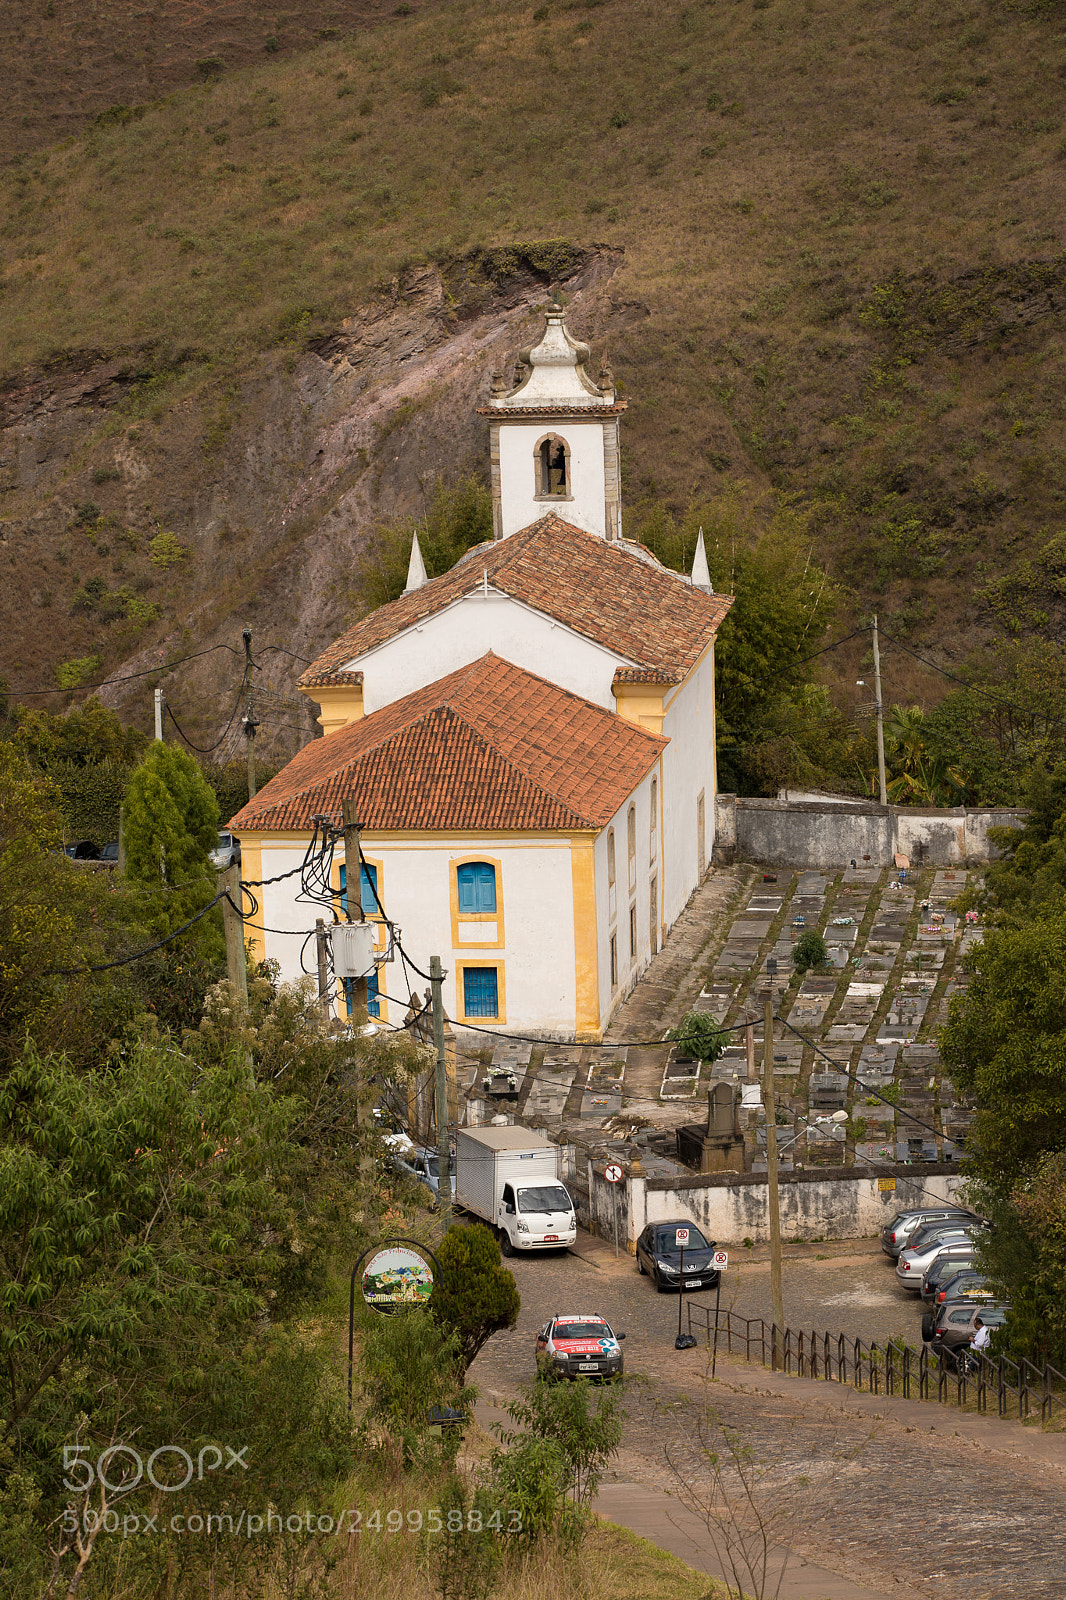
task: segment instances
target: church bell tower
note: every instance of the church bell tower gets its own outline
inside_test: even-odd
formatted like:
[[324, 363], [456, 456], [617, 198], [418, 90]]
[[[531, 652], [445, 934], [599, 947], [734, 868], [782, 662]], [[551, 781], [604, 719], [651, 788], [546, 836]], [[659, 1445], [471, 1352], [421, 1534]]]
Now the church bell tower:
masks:
[[503, 539], [552, 511], [567, 522], [609, 540], [621, 539], [619, 424], [627, 402], [616, 399], [611, 373], [604, 367], [596, 385], [587, 372], [590, 347], [572, 338], [566, 327], [563, 309], [554, 302], [546, 311], [546, 327], [539, 343], [519, 354], [511, 389], [500, 372], [494, 375], [490, 403], [478, 411], [489, 418], [494, 539]]

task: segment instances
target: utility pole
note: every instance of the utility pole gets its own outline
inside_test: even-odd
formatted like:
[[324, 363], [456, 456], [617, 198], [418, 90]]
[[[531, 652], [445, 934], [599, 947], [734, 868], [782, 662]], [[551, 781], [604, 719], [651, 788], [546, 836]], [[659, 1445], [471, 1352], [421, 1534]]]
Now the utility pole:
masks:
[[780, 1216], [778, 1182], [778, 1160], [776, 1126], [776, 1112], [773, 1076], [773, 987], [764, 992], [764, 1066], [763, 1095], [766, 1117], [766, 1140], [771, 1259], [771, 1290], [774, 1328], [772, 1364], [775, 1371], [779, 1366], [779, 1342], [784, 1326]]
[[328, 977], [325, 921], [319, 917], [316, 921], [316, 946], [318, 989], [318, 999], [324, 1025], [328, 1026], [330, 1019], [330, 999]]
[[240, 1000], [246, 1008], [248, 1002], [247, 975], [243, 920], [236, 908], [241, 905], [240, 872], [238, 865], [233, 865], [219, 875], [218, 882], [220, 891], [226, 890], [228, 897], [221, 901], [223, 914], [228, 976]]
[[875, 687], [875, 707], [877, 730], [878, 765], [880, 792], [880, 802], [883, 806], [888, 804], [887, 793], [884, 742], [883, 709], [880, 668], [878, 625], [877, 614], [873, 614], [872, 641]]
[[161, 688], [155, 688], [154, 695], [155, 741], [163, 742], [163, 718], [164, 696]]
[[449, 1108], [444, 1026], [443, 985], [443, 971], [439, 956], [432, 956], [430, 961], [433, 1007], [433, 1031], [436, 1056], [435, 1096], [438, 1143], [438, 1197], [443, 1225], [446, 1232], [450, 1223], [451, 1211], [451, 1172], [449, 1130]]
[[[354, 800], [346, 799], [342, 803], [342, 817], [344, 833], [345, 871], [347, 910], [349, 920], [366, 921], [362, 905], [362, 874], [360, 840], [360, 827], [357, 817], [357, 808]], [[364, 1013], [368, 1012], [368, 981], [366, 975], [349, 980], [352, 985], [352, 1011]], [[353, 916], [353, 895], [355, 911]]]
[[255, 762], [255, 731], [259, 724], [254, 713], [253, 664], [251, 647], [252, 643], [252, 630], [246, 627], [242, 633], [246, 656], [245, 669], [245, 678], [247, 689], [247, 704], [244, 725], [246, 737], [247, 775], [249, 800], [257, 794]]

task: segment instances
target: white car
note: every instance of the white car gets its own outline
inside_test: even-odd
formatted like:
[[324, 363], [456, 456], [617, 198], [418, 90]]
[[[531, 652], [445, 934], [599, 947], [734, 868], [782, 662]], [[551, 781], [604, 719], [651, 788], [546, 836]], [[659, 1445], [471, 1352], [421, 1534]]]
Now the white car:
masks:
[[538, 1364], [548, 1375], [574, 1378], [583, 1377], [607, 1379], [621, 1377], [623, 1370], [623, 1355], [620, 1345], [626, 1334], [615, 1333], [605, 1319], [598, 1315], [556, 1315], [546, 1323], [537, 1336], [536, 1353]]
[[937, 1229], [934, 1235], [914, 1246], [905, 1248], [900, 1252], [895, 1270], [898, 1283], [905, 1288], [920, 1294], [923, 1277], [941, 1251], [948, 1246], [969, 1242], [987, 1226], [978, 1220], [961, 1226]]
[[234, 865], [239, 865], [241, 860], [241, 853], [239, 840], [230, 832], [219, 831], [217, 847], [210, 852], [210, 859], [212, 864], [217, 870], [223, 871]]

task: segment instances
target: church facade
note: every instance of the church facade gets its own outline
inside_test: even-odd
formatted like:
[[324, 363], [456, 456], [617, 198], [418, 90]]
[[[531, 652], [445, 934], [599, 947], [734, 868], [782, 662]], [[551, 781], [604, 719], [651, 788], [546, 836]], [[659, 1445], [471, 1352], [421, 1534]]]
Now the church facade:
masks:
[[[587, 371], [588, 349], [570, 337], [561, 309], [551, 307], [541, 342], [520, 355], [512, 386], [496, 374], [487, 406], [493, 496], [493, 540], [469, 551], [448, 573], [428, 580], [415, 542], [406, 592], [349, 628], [305, 673], [299, 685], [319, 706], [322, 732], [233, 819], [248, 880], [270, 880], [299, 867], [319, 818], [339, 828], [343, 800], [354, 800], [362, 832], [361, 898], [383, 959], [390, 947], [386, 922], [400, 928], [403, 948], [424, 972], [435, 953], [445, 964], [445, 1009], [456, 1024], [595, 1041], [658, 947], [708, 867], [716, 812], [714, 636], [732, 601], [711, 591], [701, 546], [691, 579], [664, 568], [647, 550], [623, 537], [618, 468], [621, 402], [606, 370], [595, 384]], [[299, 899], [299, 873], [265, 885], [249, 933], [257, 953], [277, 960], [286, 979], [299, 976], [301, 939], [321, 913]], [[418, 979], [396, 954], [370, 982], [371, 1012], [390, 1024], [400, 1023]], [[335, 866], [336, 916], [346, 910], [347, 884]]]

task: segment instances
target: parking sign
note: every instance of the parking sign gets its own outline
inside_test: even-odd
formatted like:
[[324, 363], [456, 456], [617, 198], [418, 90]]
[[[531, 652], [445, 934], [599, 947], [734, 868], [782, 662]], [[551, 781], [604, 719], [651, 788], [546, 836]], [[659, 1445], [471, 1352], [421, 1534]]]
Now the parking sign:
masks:
[[724, 1271], [728, 1265], [728, 1253], [724, 1251], [715, 1251], [713, 1259], [714, 1267], [720, 1271]]
[[676, 1229], [676, 1244], [678, 1248], [682, 1248], [688, 1245], [689, 1239], [689, 1229], [680, 1227]]

